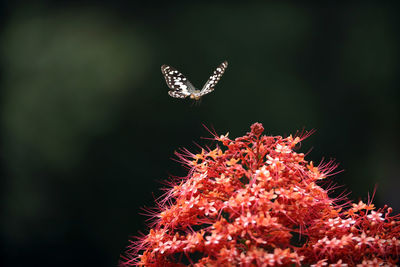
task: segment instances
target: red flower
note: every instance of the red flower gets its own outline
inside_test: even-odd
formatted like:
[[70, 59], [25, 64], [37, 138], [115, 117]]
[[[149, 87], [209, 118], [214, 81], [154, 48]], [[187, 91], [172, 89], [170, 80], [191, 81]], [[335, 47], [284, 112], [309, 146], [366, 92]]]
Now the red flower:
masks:
[[150, 233], [133, 242], [121, 261], [121, 266], [287, 266], [295, 265], [330, 266], [393, 266], [399, 261], [400, 243], [399, 237], [400, 231], [399, 215], [389, 216], [393, 209], [386, 207], [376, 210], [373, 203], [339, 204], [339, 199], [330, 198], [327, 191], [317, 184], [330, 175], [336, 166], [332, 161], [315, 167], [313, 162], [305, 161], [303, 153], [296, 153], [293, 148], [308, 135], [283, 138], [279, 136], [262, 136], [263, 126], [255, 122], [247, 135], [231, 140], [228, 135], [214, 138], [223, 144], [224, 149], [217, 146], [214, 150], [204, 150], [196, 155], [184, 150], [178, 156], [191, 170], [185, 179], [173, 182], [165, 194], [165, 198], [158, 203], [159, 211], [155, 215]]

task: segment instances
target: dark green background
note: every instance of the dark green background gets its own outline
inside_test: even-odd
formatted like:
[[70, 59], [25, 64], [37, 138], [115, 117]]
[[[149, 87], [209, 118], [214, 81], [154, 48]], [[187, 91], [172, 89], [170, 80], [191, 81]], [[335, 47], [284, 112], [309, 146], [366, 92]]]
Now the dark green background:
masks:
[[[211, 137], [202, 124], [233, 137], [245, 134], [253, 122], [263, 122], [267, 134], [286, 135], [304, 129], [317, 129], [316, 133], [302, 144], [301, 151], [306, 152], [312, 149], [307, 158], [319, 163], [321, 159], [336, 158], [344, 172], [335, 176], [334, 183], [345, 186], [336, 190], [336, 194], [346, 189], [352, 200], [366, 199], [378, 184], [375, 202], [379, 207], [386, 203], [394, 207], [395, 214], [400, 212], [399, 181], [400, 140], [399, 45], [399, 8], [386, 2], [368, 2], [339, 5], [335, 4], [251, 3], [243, 1], [215, 2], [164, 1], [141, 4], [125, 1], [14, 1], [2, 1], [1, 6], [1, 66], [0, 168], [1, 174], [1, 266], [116, 266], [130, 236], [146, 229], [141, 207], [154, 205], [153, 199], [160, 195], [161, 182], [171, 175], [184, 176], [186, 170], [171, 159], [174, 151], [182, 147], [198, 152], [195, 142], [203, 146], [214, 144], [199, 137]], [[213, 93], [204, 97], [200, 106], [193, 105], [191, 101], [170, 98], [160, 71], [161, 64], [170, 64], [187, 75], [194, 85], [201, 87], [216, 66], [226, 59], [230, 65]]]

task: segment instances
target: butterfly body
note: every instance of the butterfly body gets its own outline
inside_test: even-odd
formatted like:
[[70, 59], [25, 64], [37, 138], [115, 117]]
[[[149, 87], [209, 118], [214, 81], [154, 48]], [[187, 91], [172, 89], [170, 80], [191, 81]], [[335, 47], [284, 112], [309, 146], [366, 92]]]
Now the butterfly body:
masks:
[[184, 98], [189, 97], [197, 101], [204, 95], [209, 93], [213, 91], [215, 86], [221, 77], [228, 65], [226, 61], [220, 64], [208, 80], [201, 90], [196, 89], [188, 80], [184, 75], [172, 67], [167, 65], [161, 65], [161, 71], [164, 77], [169, 88], [171, 89], [168, 93], [171, 97], [178, 98]]
[[197, 101], [201, 98], [202, 94], [201, 95], [201, 90], [195, 90], [190, 94], [190, 98], [195, 100]]

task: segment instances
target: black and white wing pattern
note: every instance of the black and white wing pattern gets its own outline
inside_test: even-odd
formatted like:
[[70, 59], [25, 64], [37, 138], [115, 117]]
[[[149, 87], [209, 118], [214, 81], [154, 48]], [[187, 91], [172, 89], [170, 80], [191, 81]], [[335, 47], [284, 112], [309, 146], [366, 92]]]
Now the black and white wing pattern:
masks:
[[218, 82], [222, 76], [228, 66], [228, 62], [226, 61], [225, 61], [219, 65], [210, 77], [201, 90], [199, 94], [199, 96], [201, 96], [209, 93], [213, 91], [215, 86]]
[[177, 98], [185, 98], [192, 95], [195, 90], [194, 86], [189, 82], [185, 76], [174, 68], [170, 66], [166, 65], [162, 65], [161, 67], [161, 71], [165, 79], [168, 86], [171, 90], [167, 93], [172, 97]]

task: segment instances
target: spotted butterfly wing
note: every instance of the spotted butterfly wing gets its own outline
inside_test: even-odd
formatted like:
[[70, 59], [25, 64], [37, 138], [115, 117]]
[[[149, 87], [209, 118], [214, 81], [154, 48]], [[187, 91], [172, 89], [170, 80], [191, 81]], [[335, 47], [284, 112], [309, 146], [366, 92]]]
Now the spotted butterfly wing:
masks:
[[219, 81], [228, 65], [228, 63], [229, 62], [225, 61], [219, 65], [210, 77], [201, 90], [199, 94], [200, 94], [200, 96], [207, 94], [213, 91], [215, 86], [218, 82]]
[[161, 67], [161, 71], [165, 79], [168, 86], [171, 90], [167, 93], [172, 97], [179, 98], [185, 98], [191, 95], [195, 90], [194, 86], [189, 82], [185, 76], [174, 68], [170, 66], [166, 65], [162, 65]]

